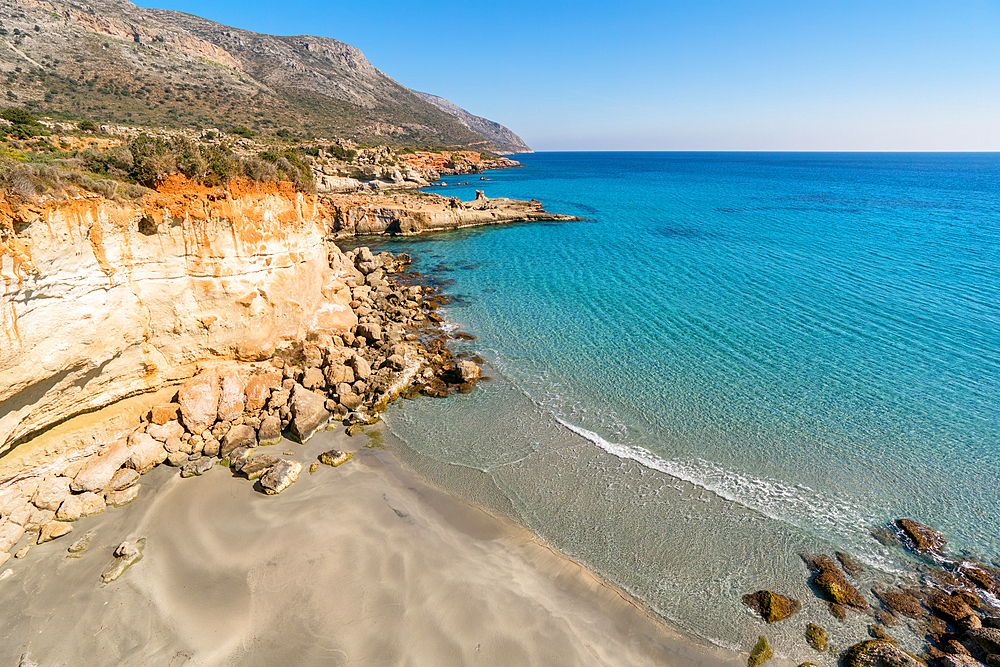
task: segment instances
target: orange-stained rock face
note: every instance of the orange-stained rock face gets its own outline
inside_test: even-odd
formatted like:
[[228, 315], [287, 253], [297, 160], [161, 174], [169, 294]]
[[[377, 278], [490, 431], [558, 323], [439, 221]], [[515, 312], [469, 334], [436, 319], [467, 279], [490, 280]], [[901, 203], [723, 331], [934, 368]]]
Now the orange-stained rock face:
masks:
[[337, 334], [356, 324], [348, 290], [341, 279], [350, 273], [349, 262], [323, 240], [329, 224], [315, 197], [292, 191], [289, 184], [235, 183], [226, 190], [204, 188], [180, 179], [169, 179], [162, 189], [137, 202], [108, 200], [92, 195], [22, 204], [0, 199], [0, 281], [4, 289], [0, 309], [0, 452], [22, 437], [57, 421], [192, 376], [202, 360], [266, 359], [281, 338], [302, 338], [309, 330]]

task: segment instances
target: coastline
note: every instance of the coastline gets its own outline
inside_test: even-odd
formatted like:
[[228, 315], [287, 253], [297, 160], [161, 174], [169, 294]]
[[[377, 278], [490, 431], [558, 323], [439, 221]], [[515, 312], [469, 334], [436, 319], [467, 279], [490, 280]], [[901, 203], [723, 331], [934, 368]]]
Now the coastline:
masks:
[[[322, 467], [278, 496], [262, 496], [218, 465], [201, 478], [180, 479], [173, 470], [161, 466], [144, 477], [145, 498], [120, 509], [81, 520], [78, 528], [94, 532], [92, 546], [77, 558], [68, 557], [62, 540], [38, 546], [29, 561], [14, 563], [13, 574], [0, 583], [0, 599], [7, 609], [21, 607], [21, 614], [5, 616], [3, 660], [14, 665], [23, 653], [40, 664], [56, 664], [89, 654], [92, 664], [143, 664], [155, 657], [173, 665], [267, 664], [277, 660], [311, 664], [353, 664], [358, 662], [460, 664], [743, 665], [742, 656], [685, 638], [649, 615], [633, 601], [513, 522], [463, 502], [410, 471], [397, 457], [389, 435], [377, 427], [350, 439], [341, 428], [319, 433], [304, 446], [285, 442], [305, 464], [330, 447], [353, 451], [355, 459], [338, 468]], [[145, 558], [120, 580], [101, 587], [98, 575], [121, 539], [147, 538]], [[60, 636], [60, 642], [37, 642], [41, 627], [45, 637]]]

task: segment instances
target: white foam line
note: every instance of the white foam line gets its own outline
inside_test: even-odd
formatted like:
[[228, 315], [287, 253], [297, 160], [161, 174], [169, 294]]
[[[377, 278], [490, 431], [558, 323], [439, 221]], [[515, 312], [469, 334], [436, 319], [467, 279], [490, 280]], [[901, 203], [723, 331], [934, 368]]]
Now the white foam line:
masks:
[[[609, 442], [596, 433], [554, 416], [560, 424], [618, 458], [636, 461], [646, 467], [682, 480], [709, 491], [724, 499], [758, 512], [774, 520], [790, 523], [802, 529], [817, 532], [826, 538], [838, 542], [857, 537], [857, 530], [867, 532], [867, 527], [875, 524], [875, 519], [848, 502], [830, 497], [803, 486], [795, 487], [773, 480], [761, 479], [727, 470], [711, 462], [700, 459], [690, 462], [664, 459], [641, 447]], [[885, 569], [892, 569], [885, 560], [868, 548], [860, 557], [871, 565]]]

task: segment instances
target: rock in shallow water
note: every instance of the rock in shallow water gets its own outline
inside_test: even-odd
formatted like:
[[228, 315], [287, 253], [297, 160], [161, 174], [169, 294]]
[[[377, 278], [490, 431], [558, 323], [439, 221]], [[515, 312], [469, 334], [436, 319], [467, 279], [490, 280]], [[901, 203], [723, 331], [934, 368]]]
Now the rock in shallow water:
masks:
[[296, 481], [302, 466], [298, 461], [281, 460], [268, 471], [260, 480], [261, 486], [265, 493], [272, 495], [279, 493]]
[[910, 542], [909, 546], [918, 553], [940, 553], [946, 544], [946, 540], [943, 534], [911, 519], [905, 518], [896, 519], [896, 524]]
[[828, 636], [826, 630], [810, 622], [806, 629], [805, 636], [810, 645], [817, 651], [822, 652], [826, 650], [828, 643]]
[[875, 639], [862, 642], [851, 647], [842, 655], [841, 664], [845, 667], [927, 667], [927, 663], [904, 651], [893, 644], [884, 640]]
[[742, 599], [745, 604], [764, 620], [768, 623], [773, 623], [785, 619], [799, 610], [801, 605], [799, 601], [767, 590], [762, 590], [755, 593], [744, 595]]
[[823, 555], [813, 557], [802, 554], [802, 558], [810, 568], [816, 572], [812, 580], [812, 584], [827, 601], [836, 605], [848, 606], [863, 610], [869, 609], [868, 603], [858, 590], [848, 582], [846, 578], [830, 557]]
[[769, 660], [773, 657], [773, 650], [769, 645], [765, 637], [760, 636], [757, 643], [751, 651], [748, 660], [748, 667], [759, 667]]

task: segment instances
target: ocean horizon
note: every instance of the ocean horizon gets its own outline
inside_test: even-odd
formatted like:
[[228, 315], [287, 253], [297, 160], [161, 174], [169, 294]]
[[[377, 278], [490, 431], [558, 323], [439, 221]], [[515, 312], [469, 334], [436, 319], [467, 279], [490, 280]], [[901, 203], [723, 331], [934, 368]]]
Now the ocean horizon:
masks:
[[[524, 167], [475, 176], [452, 176], [433, 191], [470, 200], [482, 188], [488, 197], [538, 198], [549, 211], [581, 216], [581, 221], [478, 228], [417, 238], [358, 239], [357, 244], [414, 255], [414, 267], [454, 299], [443, 311], [450, 325], [477, 336], [460, 350], [482, 356], [492, 380], [470, 395], [446, 402], [424, 397], [392, 405], [385, 420], [433, 481], [474, 502], [509, 514], [559, 549], [633, 595], [680, 630], [733, 649], [753, 644], [759, 623], [740, 602], [741, 595], [764, 587], [791, 593], [818, 619], [831, 617], [811, 591], [799, 553], [843, 551], [868, 566], [863, 584], [912, 581], [915, 563], [903, 550], [877, 542], [872, 531], [898, 517], [910, 517], [945, 532], [952, 550], [996, 565], [1000, 556], [1000, 520], [996, 515], [1000, 470], [1000, 253], [1000, 155], [994, 153], [552, 152], [518, 156]], [[780, 655], [799, 658], [799, 627], [775, 627], [772, 643]], [[856, 615], [831, 630], [832, 642], [848, 642], [868, 621]]]

